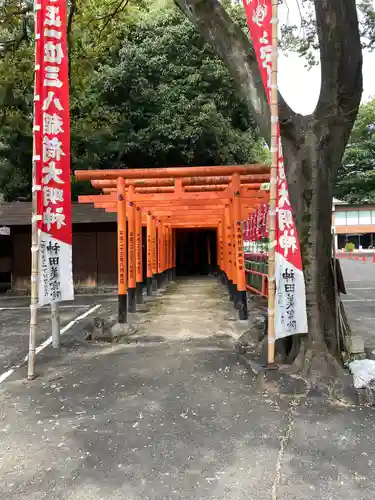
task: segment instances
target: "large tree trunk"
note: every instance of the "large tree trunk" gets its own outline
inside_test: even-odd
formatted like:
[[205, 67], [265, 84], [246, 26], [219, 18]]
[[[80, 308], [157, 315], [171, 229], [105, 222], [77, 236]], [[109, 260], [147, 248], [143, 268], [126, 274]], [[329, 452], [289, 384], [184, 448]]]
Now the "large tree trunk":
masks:
[[[332, 194], [338, 168], [359, 108], [362, 91], [362, 57], [355, 0], [315, 0], [315, 6], [322, 72], [321, 92], [316, 110], [312, 115], [304, 117], [293, 112], [280, 95], [279, 100], [279, 118], [292, 206], [301, 243], [306, 286], [309, 329], [307, 345], [308, 350], [325, 354], [330, 350], [333, 354], [337, 353], [335, 321], [335, 301], [331, 263], [331, 240]], [[255, 56], [248, 38], [232, 20], [218, 0], [175, 0], [180, 9], [192, 20], [205, 38], [213, 47], [226, 65], [238, 86], [259, 126], [262, 135], [268, 140], [270, 131], [269, 111]]]
[[283, 142], [287, 166], [287, 175], [293, 210], [302, 251], [303, 266], [306, 284], [306, 294], [308, 313], [309, 341], [310, 347], [320, 350], [325, 343], [331, 352], [336, 354], [337, 348], [335, 309], [336, 304], [331, 266], [332, 243], [331, 239], [332, 193], [335, 180], [336, 158], [339, 152], [343, 152], [345, 145], [345, 136], [339, 136], [336, 141], [323, 126], [311, 126], [314, 122], [310, 119], [299, 118], [295, 131], [295, 137], [291, 138], [285, 137]]

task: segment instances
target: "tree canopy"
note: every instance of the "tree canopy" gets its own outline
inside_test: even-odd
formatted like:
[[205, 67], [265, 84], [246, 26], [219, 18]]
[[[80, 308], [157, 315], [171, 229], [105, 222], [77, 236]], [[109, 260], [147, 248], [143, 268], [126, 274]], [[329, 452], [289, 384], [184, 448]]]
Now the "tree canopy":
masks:
[[350, 203], [375, 203], [375, 98], [369, 102], [361, 106], [348, 144], [343, 158], [342, 165], [338, 172], [338, 177], [335, 192], [336, 197]]
[[[265, 160], [266, 152], [263, 139], [259, 137], [255, 123], [224, 65], [190, 22], [174, 8], [163, 4], [134, 5], [113, 20], [108, 18], [109, 10], [103, 12], [96, 2], [82, 1], [75, 6], [74, 29], [71, 33], [71, 109], [72, 169], [103, 168], [130, 168], [181, 165], [204, 165], [242, 163]], [[31, 131], [33, 92], [33, 50], [31, 41], [24, 40], [17, 48], [6, 52], [0, 62], [0, 73], [2, 80], [0, 95], [0, 189], [6, 199], [30, 198], [32, 135]], [[82, 184], [73, 183], [73, 196], [87, 188]], [[102, 35], [107, 29], [111, 36]]]

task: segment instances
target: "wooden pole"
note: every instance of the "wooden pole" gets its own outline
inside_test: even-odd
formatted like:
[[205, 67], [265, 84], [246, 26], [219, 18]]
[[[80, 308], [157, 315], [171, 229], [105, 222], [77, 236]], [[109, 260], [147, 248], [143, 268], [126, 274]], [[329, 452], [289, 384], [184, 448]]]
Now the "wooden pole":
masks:
[[136, 206], [135, 217], [135, 227], [136, 225], [135, 234], [135, 240], [136, 262], [136, 299], [138, 304], [143, 303], [143, 274], [142, 251], [142, 214], [140, 208]]
[[[38, 127], [42, 127], [42, 123], [38, 122], [41, 118], [41, 113], [36, 112], [40, 109], [40, 91], [39, 84], [42, 78], [37, 78], [37, 71], [39, 71], [40, 46], [40, 42], [35, 44], [35, 64], [34, 107], [33, 134], [32, 182], [32, 207], [31, 230], [31, 281], [30, 316], [29, 339], [28, 366], [28, 380], [35, 380], [36, 346], [36, 335], [38, 308], [38, 292], [39, 270], [39, 248], [38, 225], [38, 191], [40, 187], [38, 184], [36, 158], [41, 152], [37, 151], [35, 135]], [[35, 31], [37, 31], [38, 22], [38, 11], [41, 7], [34, 3], [34, 13]]]
[[247, 303], [247, 299], [245, 277], [243, 244], [242, 225], [242, 221], [240, 193], [240, 189], [241, 183], [239, 174], [233, 174], [232, 178], [233, 198], [233, 215], [234, 239], [235, 261], [235, 269], [237, 280], [237, 306], [239, 309], [239, 319], [244, 320], [248, 318]]
[[147, 217], [147, 267], [147, 296], [152, 296], [152, 286], [153, 264], [152, 260], [153, 258], [153, 250], [152, 246], [153, 234], [153, 221], [151, 212], [148, 212]]
[[172, 229], [173, 233], [172, 232], [173, 236], [173, 279], [177, 278], [176, 277], [176, 266], [177, 248], [177, 238], [176, 229]]
[[224, 262], [224, 247], [223, 232], [223, 228], [224, 222], [221, 220], [218, 225], [217, 234], [218, 232], [217, 242], [218, 240], [217, 247], [217, 258], [220, 272], [223, 273], [225, 267]]
[[172, 277], [171, 273], [172, 269], [172, 230], [170, 226], [168, 226], [167, 233], [168, 254], [168, 261], [167, 265], [169, 280], [172, 281]]
[[230, 230], [231, 260], [232, 273], [233, 293], [233, 299], [236, 300], [237, 284], [237, 280], [236, 255], [235, 236], [236, 238], [235, 231], [235, 220], [234, 216], [233, 199], [229, 205], [230, 223]]
[[168, 282], [169, 279], [169, 227], [165, 225], [164, 232], [164, 267], [165, 275]]
[[232, 243], [232, 233], [231, 218], [231, 214], [230, 205], [226, 205], [224, 213], [225, 223], [225, 236], [226, 258], [226, 270], [227, 282], [230, 301], [233, 299], [233, 265], [232, 258], [233, 260]]
[[129, 201], [127, 214], [128, 212], [128, 290], [129, 312], [136, 313], [136, 266], [135, 243], [135, 206], [133, 201], [134, 197], [134, 187], [129, 185], [128, 196]]
[[152, 218], [152, 271], [153, 285], [153, 289], [156, 290], [157, 286], [158, 263], [157, 250], [157, 234], [156, 219], [153, 215]]
[[276, 289], [275, 284], [275, 256], [276, 234], [276, 203], [277, 193], [276, 189], [277, 175], [278, 151], [278, 103], [277, 70], [278, 62], [277, 58], [278, 42], [278, 0], [272, 0], [272, 69], [271, 102], [271, 153], [272, 159], [271, 163], [270, 186], [269, 234], [268, 265], [268, 366], [274, 365], [275, 355], [275, 295]]
[[157, 258], [158, 266], [157, 264], [158, 277], [158, 281], [159, 289], [162, 285], [163, 277], [163, 224], [159, 220], [158, 224], [157, 233]]
[[166, 272], [166, 276], [168, 277], [169, 263], [169, 230], [168, 226], [164, 226], [164, 271]]
[[127, 247], [126, 214], [126, 207], [125, 184], [124, 179], [120, 177], [117, 180], [117, 244], [118, 266], [118, 323], [127, 323], [127, 318], [128, 300], [127, 293]]

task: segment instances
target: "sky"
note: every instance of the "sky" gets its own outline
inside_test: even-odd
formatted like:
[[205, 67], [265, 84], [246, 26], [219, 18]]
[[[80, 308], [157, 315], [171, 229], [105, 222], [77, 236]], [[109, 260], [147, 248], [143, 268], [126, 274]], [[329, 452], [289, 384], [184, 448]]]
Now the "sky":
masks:
[[[279, 58], [278, 81], [280, 91], [291, 108], [296, 112], [303, 114], [308, 114], [314, 111], [319, 96], [321, 76], [320, 73], [320, 66], [316, 66], [309, 70], [305, 67], [306, 60], [293, 53], [286, 55], [279, 53]], [[372, 53], [364, 52], [363, 57], [363, 85], [364, 89], [362, 98], [362, 102], [368, 101], [371, 97], [375, 97], [375, 81], [374, 77], [375, 59], [375, 52]], [[289, 11], [287, 11], [285, 4], [280, 6], [279, 19], [280, 17], [280, 24], [286, 22], [288, 16], [290, 24], [298, 24], [298, 17], [297, 0], [287, 0]]]

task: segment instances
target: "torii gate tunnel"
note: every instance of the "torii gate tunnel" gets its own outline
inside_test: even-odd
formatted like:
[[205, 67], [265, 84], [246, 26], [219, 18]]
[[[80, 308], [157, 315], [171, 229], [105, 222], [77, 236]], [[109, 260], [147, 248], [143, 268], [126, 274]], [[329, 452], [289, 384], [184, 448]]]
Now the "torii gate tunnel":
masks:
[[[188, 167], [114, 170], [98, 170], [76, 171], [75, 175], [78, 180], [90, 180], [93, 187], [103, 190], [103, 194], [79, 196], [79, 203], [93, 203], [95, 207], [117, 213], [118, 293], [118, 323], [128, 323], [128, 312], [136, 312], [136, 305], [143, 302], [143, 287], [146, 282], [147, 295], [151, 296], [153, 292], [175, 278], [177, 257], [177, 232], [182, 229], [213, 231], [216, 236], [216, 264], [223, 282], [228, 283], [229, 295], [239, 313], [239, 319], [246, 319], [248, 314], [247, 307], [242, 222], [261, 204], [269, 201], [269, 192], [261, 186], [270, 181], [270, 166], [258, 164], [239, 166]], [[206, 256], [209, 265], [212, 258], [211, 245], [207, 239]], [[142, 227], [145, 227], [146, 245], [142, 241]], [[144, 267], [142, 250], [146, 246]]]

